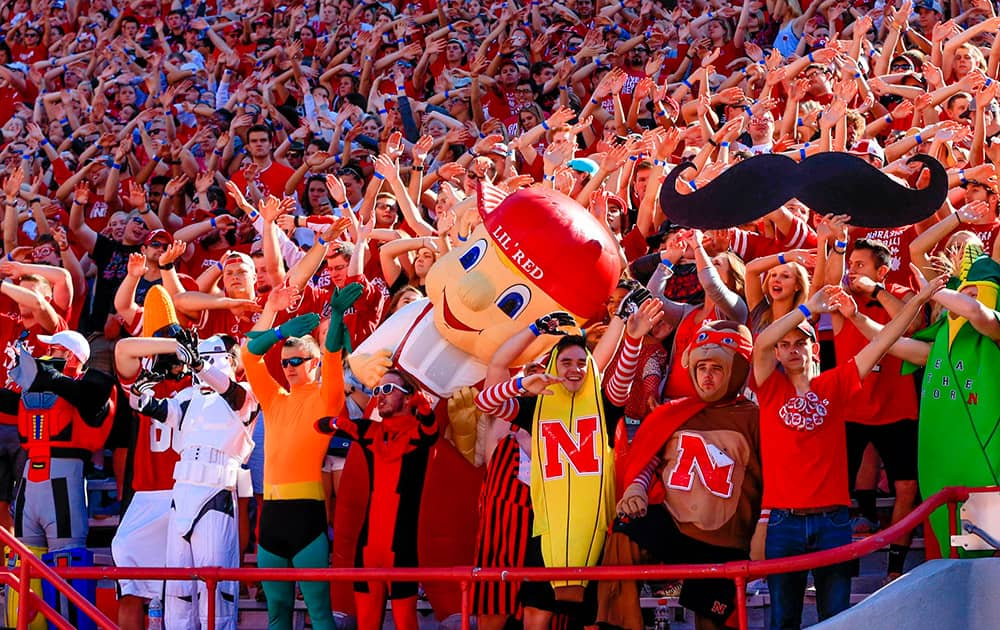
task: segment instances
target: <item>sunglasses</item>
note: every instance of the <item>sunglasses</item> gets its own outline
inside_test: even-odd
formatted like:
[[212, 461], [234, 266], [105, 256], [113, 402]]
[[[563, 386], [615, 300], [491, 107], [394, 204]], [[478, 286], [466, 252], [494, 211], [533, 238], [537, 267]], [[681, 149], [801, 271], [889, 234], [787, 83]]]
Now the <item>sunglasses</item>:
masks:
[[153, 249], [160, 249], [164, 250], [168, 248], [169, 244], [165, 242], [159, 241], [153, 241], [146, 246]]
[[389, 395], [393, 390], [397, 390], [402, 393], [407, 395], [412, 393], [408, 389], [399, 385], [392, 383], [388, 383], [377, 386], [372, 390], [375, 395]]
[[131, 222], [144, 226], [146, 225], [143, 219], [142, 219], [138, 217], [132, 217]]
[[296, 367], [300, 366], [311, 359], [311, 357], [291, 357], [289, 358], [281, 359], [281, 365], [284, 369], [290, 366]]

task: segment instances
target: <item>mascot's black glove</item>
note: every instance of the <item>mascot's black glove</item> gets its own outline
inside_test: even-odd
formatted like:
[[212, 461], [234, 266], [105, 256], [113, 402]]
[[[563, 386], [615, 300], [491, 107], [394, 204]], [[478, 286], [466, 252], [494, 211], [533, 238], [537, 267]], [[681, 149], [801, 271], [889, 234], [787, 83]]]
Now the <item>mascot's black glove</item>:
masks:
[[178, 344], [176, 355], [180, 362], [196, 372], [200, 371], [204, 364], [201, 358], [198, 350], [199, 338], [196, 332], [190, 329], [183, 329], [174, 337]]
[[616, 314], [619, 318], [626, 320], [641, 307], [644, 303], [652, 298], [652, 294], [645, 287], [639, 286], [628, 293], [621, 303]]
[[558, 329], [561, 327], [576, 326], [577, 322], [568, 312], [556, 311], [543, 316], [539, 318], [533, 323], [529, 327], [536, 337], [544, 334], [553, 335], [566, 335], [566, 332]]
[[164, 375], [143, 369], [130, 389], [131, 393], [138, 397], [147, 396], [152, 396], [153, 390], [157, 384], [164, 380]]

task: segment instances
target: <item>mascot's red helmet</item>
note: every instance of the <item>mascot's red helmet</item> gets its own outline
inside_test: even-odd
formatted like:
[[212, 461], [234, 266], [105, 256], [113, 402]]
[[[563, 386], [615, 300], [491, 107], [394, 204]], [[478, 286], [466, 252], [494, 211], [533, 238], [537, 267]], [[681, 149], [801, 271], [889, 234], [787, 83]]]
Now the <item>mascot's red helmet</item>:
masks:
[[483, 217], [484, 224], [497, 247], [511, 263], [532, 280], [534, 284], [573, 314], [588, 319], [597, 316], [618, 282], [622, 267], [618, 244], [596, 218], [574, 200], [552, 189], [536, 187], [515, 192]]

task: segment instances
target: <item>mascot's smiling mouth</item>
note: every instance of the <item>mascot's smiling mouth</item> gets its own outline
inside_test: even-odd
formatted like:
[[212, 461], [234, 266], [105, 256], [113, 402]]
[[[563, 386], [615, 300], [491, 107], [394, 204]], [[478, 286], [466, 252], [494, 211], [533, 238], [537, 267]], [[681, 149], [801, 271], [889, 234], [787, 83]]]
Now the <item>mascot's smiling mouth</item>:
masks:
[[442, 311], [444, 319], [446, 325], [453, 329], [458, 331], [480, 333], [482, 329], [474, 329], [468, 326], [458, 319], [451, 311], [448, 305], [446, 294], [442, 291]]

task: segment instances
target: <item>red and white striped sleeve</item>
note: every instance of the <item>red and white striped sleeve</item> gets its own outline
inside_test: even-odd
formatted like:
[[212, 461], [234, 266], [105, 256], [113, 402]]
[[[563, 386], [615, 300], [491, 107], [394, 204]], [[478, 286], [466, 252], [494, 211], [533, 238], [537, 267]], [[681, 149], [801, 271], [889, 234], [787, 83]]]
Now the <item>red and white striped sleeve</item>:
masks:
[[495, 385], [484, 390], [476, 396], [475, 403], [479, 410], [485, 413], [511, 423], [517, 416], [520, 408], [517, 398], [520, 392], [517, 385], [518, 379], [515, 378]]
[[793, 217], [793, 227], [790, 234], [784, 235], [784, 244], [791, 249], [809, 248], [817, 246], [817, 238], [815, 233], [807, 223], [798, 217]]
[[632, 383], [637, 374], [641, 347], [641, 340], [632, 338], [627, 333], [624, 338], [624, 344], [616, 362], [605, 385], [605, 392], [609, 400], [616, 405], [624, 405], [629, 395]]
[[730, 237], [730, 249], [744, 260], [746, 260], [749, 249], [749, 233], [746, 231], [739, 228], [732, 230]]
[[636, 477], [636, 478], [630, 481], [630, 484], [639, 484], [644, 489], [648, 491], [652, 479], [662, 460], [659, 456], [655, 456], [650, 461]]

